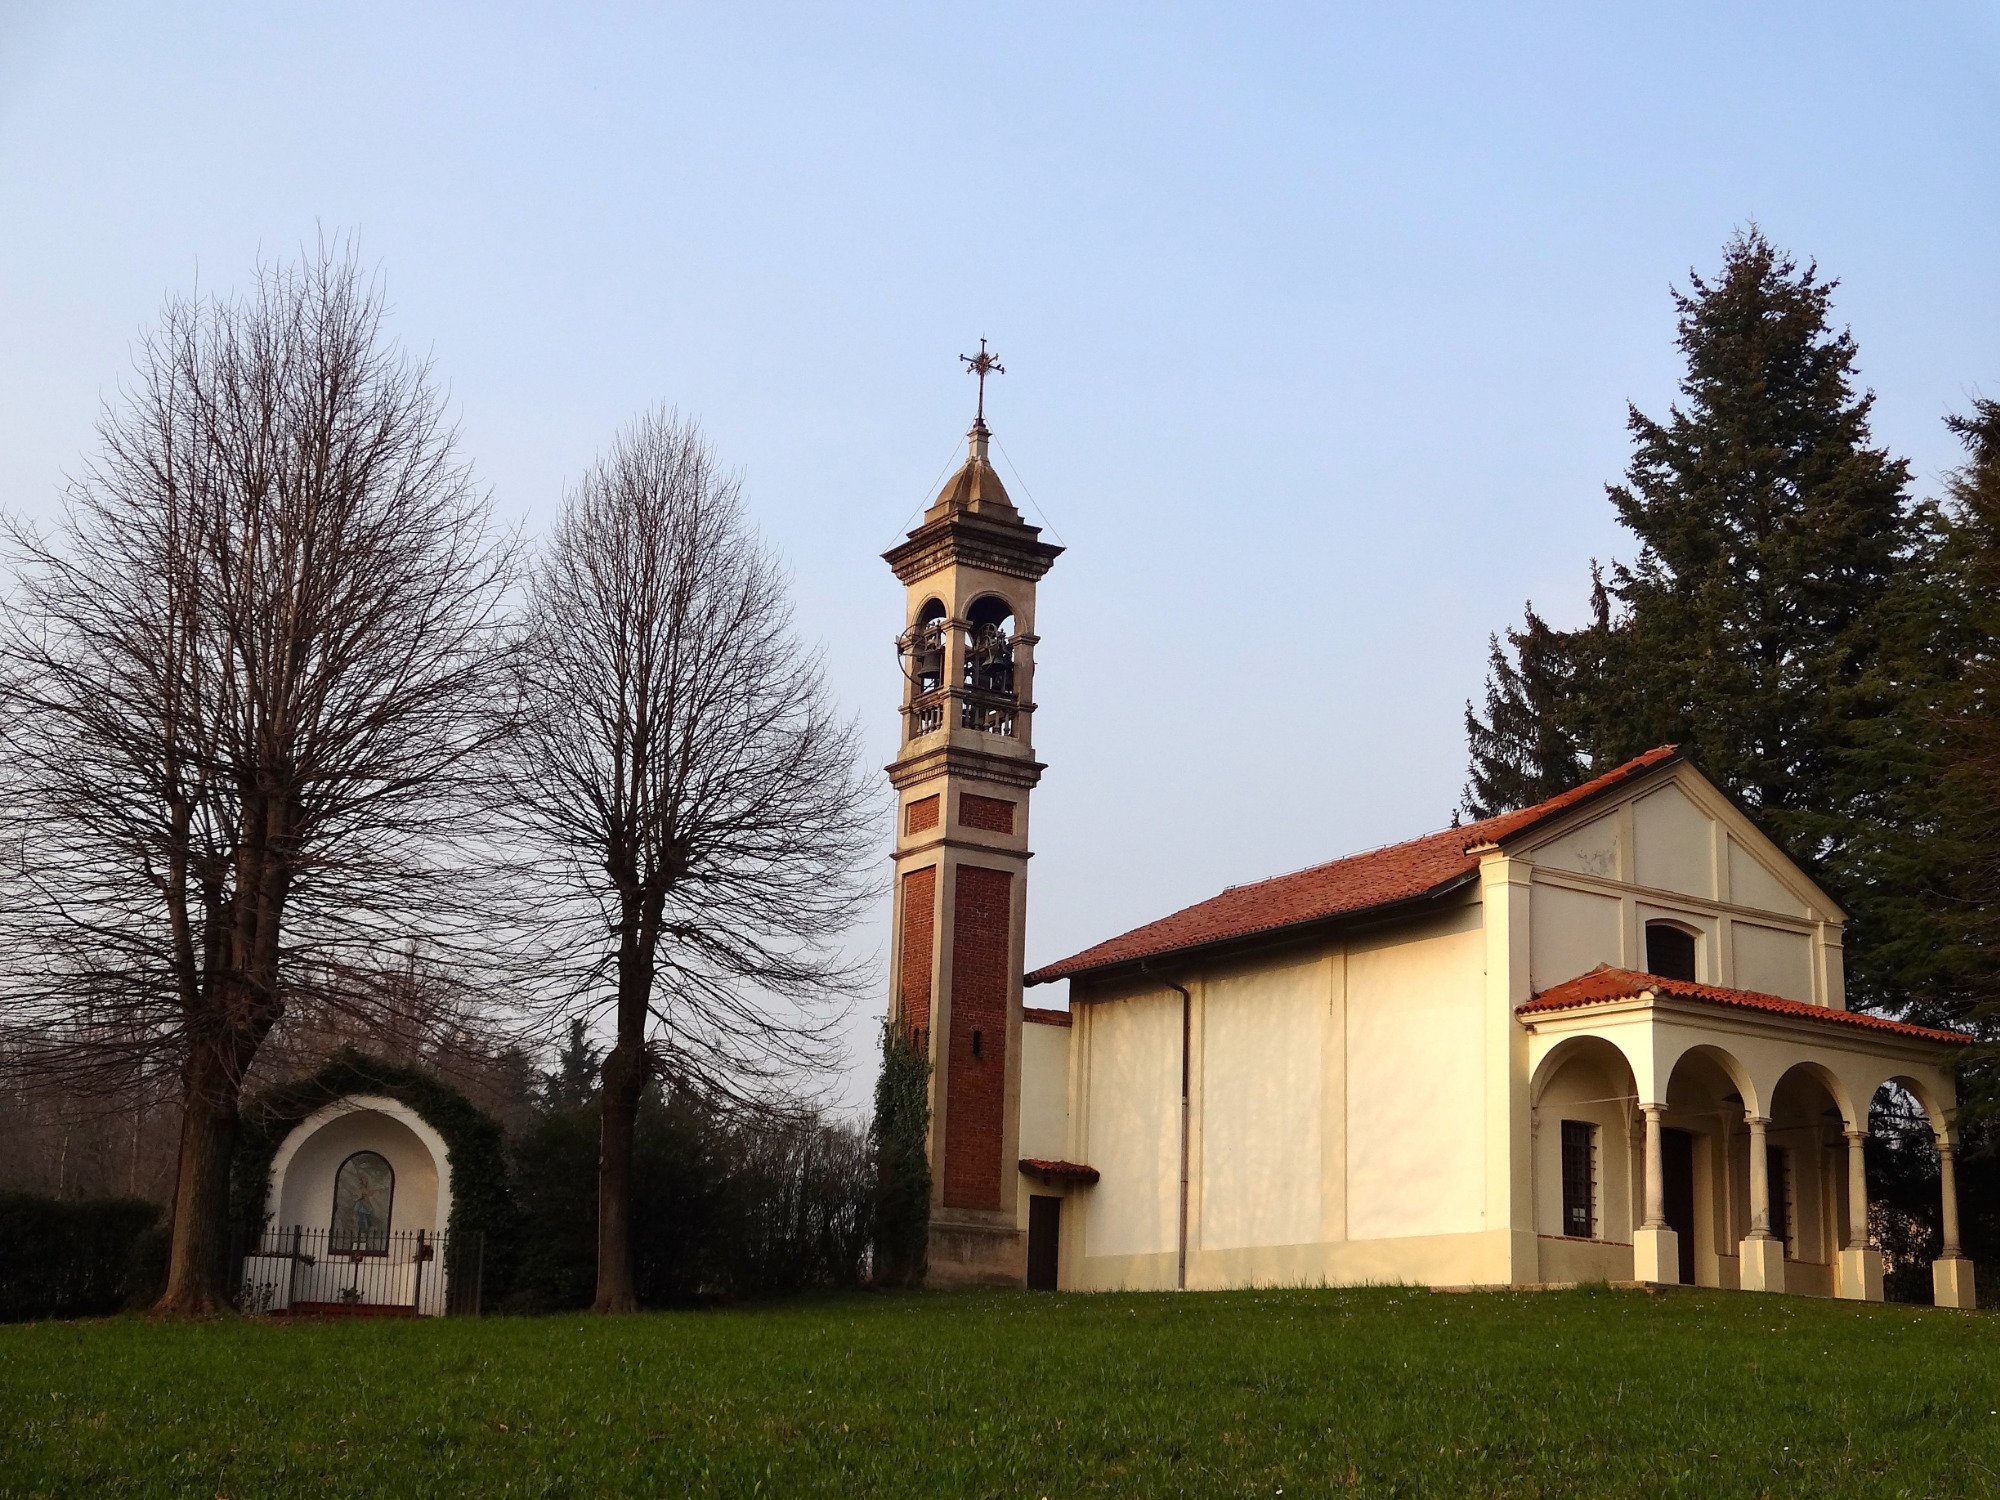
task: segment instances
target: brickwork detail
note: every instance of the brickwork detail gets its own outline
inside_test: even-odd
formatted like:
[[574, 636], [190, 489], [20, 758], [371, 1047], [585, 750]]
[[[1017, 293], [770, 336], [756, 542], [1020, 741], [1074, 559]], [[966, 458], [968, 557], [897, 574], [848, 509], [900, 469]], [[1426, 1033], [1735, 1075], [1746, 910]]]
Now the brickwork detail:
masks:
[[947, 1075], [943, 1201], [947, 1207], [996, 1210], [1002, 1207], [1003, 1171], [1002, 1151], [1005, 1126], [1012, 873], [961, 864], [954, 874], [950, 1030]]
[[1011, 801], [962, 792], [959, 803], [960, 821], [968, 827], [1006, 834], [1014, 833], [1014, 805]]
[[928, 866], [907, 872], [903, 878], [899, 1000], [902, 1023], [910, 1033], [926, 1031], [930, 1025], [935, 915], [936, 866]]
[[939, 821], [940, 797], [935, 794], [912, 801], [907, 805], [905, 831], [910, 834], [926, 831], [936, 827]]

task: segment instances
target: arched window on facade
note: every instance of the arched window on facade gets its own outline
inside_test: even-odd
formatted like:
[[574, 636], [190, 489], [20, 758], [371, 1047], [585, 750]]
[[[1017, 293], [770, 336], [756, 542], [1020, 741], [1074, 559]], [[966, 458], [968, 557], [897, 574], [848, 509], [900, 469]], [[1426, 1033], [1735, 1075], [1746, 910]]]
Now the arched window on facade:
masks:
[[394, 1189], [394, 1171], [386, 1159], [374, 1151], [355, 1152], [343, 1161], [335, 1175], [330, 1247], [333, 1254], [385, 1254], [388, 1248]]
[[996, 595], [985, 595], [974, 602], [968, 613], [964, 684], [967, 693], [963, 713], [963, 726], [1006, 736], [1014, 733], [1015, 671], [1011, 605]]
[[1696, 981], [1697, 937], [1690, 929], [1669, 921], [1651, 921], [1646, 924], [1646, 971], [1661, 978]]

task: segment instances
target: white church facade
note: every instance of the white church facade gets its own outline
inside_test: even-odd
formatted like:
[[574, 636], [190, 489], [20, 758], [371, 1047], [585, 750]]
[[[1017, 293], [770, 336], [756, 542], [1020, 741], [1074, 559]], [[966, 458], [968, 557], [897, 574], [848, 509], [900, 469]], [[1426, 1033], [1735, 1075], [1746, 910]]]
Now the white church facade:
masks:
[[1869, 1248], [1862, 1152], [1870, 1101], [1885, 1082], [1908, 1087], [1929, 1113], [1944, 1164], [1945, 1253], [1934, 1274], [1940, 1304], [1972, 1305], [1971, 1267], [1957, 1248], [1952, 1133], [1954, 1036], [1845, 1010], [1839, 909], [1676, 751], [1665, 747], [1538, 807], [1234, 890], [1027, 975], [1029, 984], [1070, 981], [1065, 1045], [1029, 1052], [1045, 1075], [1026, 1080], [1022, 1156], [1091, 1172], [1022, 1171], [1024, 1227], [1036, 1196], [1059, 1193], [1059, 1284], [1083, 1289], [1382, 1282], [1510, 1286], [1634, 1280], [1880, 1299], [1881, 1259]]
[[[898, 795], [890, 1015], [932, 1062], [932, 1284], [1006, 1283], [1069, 1289], [1169, 1289], [1394, 1281], [1446, 1286], [1531, 1286], [1591, 1280], [1678, 1283], [1880, 1299], [1882, 1262], [1868, 1246], [1862, 1150], [1871, 1099], [1889, 1081], [1907, 1088], [1928, 1112], [1942, 1155], [1944, 1253], [1934, 1269], [1939, 1304], [1972, 1306], [1972, 1268], [1959, 1251], [1953, 1173], [1953, 1063], [1964, 1037], [1846, 1011], [1840, 908], [1673, 747], [1662, 747], [1537, 807], [1231, 890], [1025, 974], [1029, 798], [1043, 768], [1032, 751], [1035, 587], [1060, 554], [1017, 514], [989, 461], [982, 403], [967, 461], [888, 560], [905, 586], [903, 736], [889, 775]], [[1026, 1008], [1024, 988], [1068, 981], [1068, 1009]]]

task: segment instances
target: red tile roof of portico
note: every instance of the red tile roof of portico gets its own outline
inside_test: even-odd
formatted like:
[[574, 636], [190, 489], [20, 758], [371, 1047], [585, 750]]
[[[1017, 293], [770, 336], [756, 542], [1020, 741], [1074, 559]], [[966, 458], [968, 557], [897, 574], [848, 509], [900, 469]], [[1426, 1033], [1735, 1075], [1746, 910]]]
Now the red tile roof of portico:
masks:
[[1673, 979], [1601, 965], [1590, 972], [1539, 993], [1534, 999], [1518, 1007], [1515, 1013], [1524, 1017], [1625, 1000], [1656, 997], [1675, 998], [1787, 1016], [1843, 1027], [1858, 1028], [1956, 1045], [1969, 1045], [1974, 1039], [1961, 1033], [1924, 1027], [1868, 1014], [1850, 1012], [1760, 993]]
[[1040, 984], [1174, 953], [1359, 914], [1441, 894], [1476, 875], [1480, 850], [1522, 833], [1679, 758], [1677, 746], [1655, 748], [1594, 779], [1535, 806], [1247, 885], [1231, 887], [1219, 895], [1026, 974], [1025, 983]]

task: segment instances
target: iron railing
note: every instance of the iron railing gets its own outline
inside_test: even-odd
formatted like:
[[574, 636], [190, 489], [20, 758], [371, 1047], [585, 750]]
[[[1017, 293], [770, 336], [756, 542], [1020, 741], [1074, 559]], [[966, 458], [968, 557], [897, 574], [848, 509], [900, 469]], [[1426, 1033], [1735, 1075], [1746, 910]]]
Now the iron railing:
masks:
[[435, 1235], [425, 1230], [399, 1231], [372, 1238], [364, 1249], [348, 1238], [336, 1243], [328, 1229], [269, 1228], [242, 1249], [238, 1282], [238, 1307], [246, 1313], [339, 1313], [382, 1316], [476, 1315], [480, 1309], [483, 1274], [483, 1235]]

